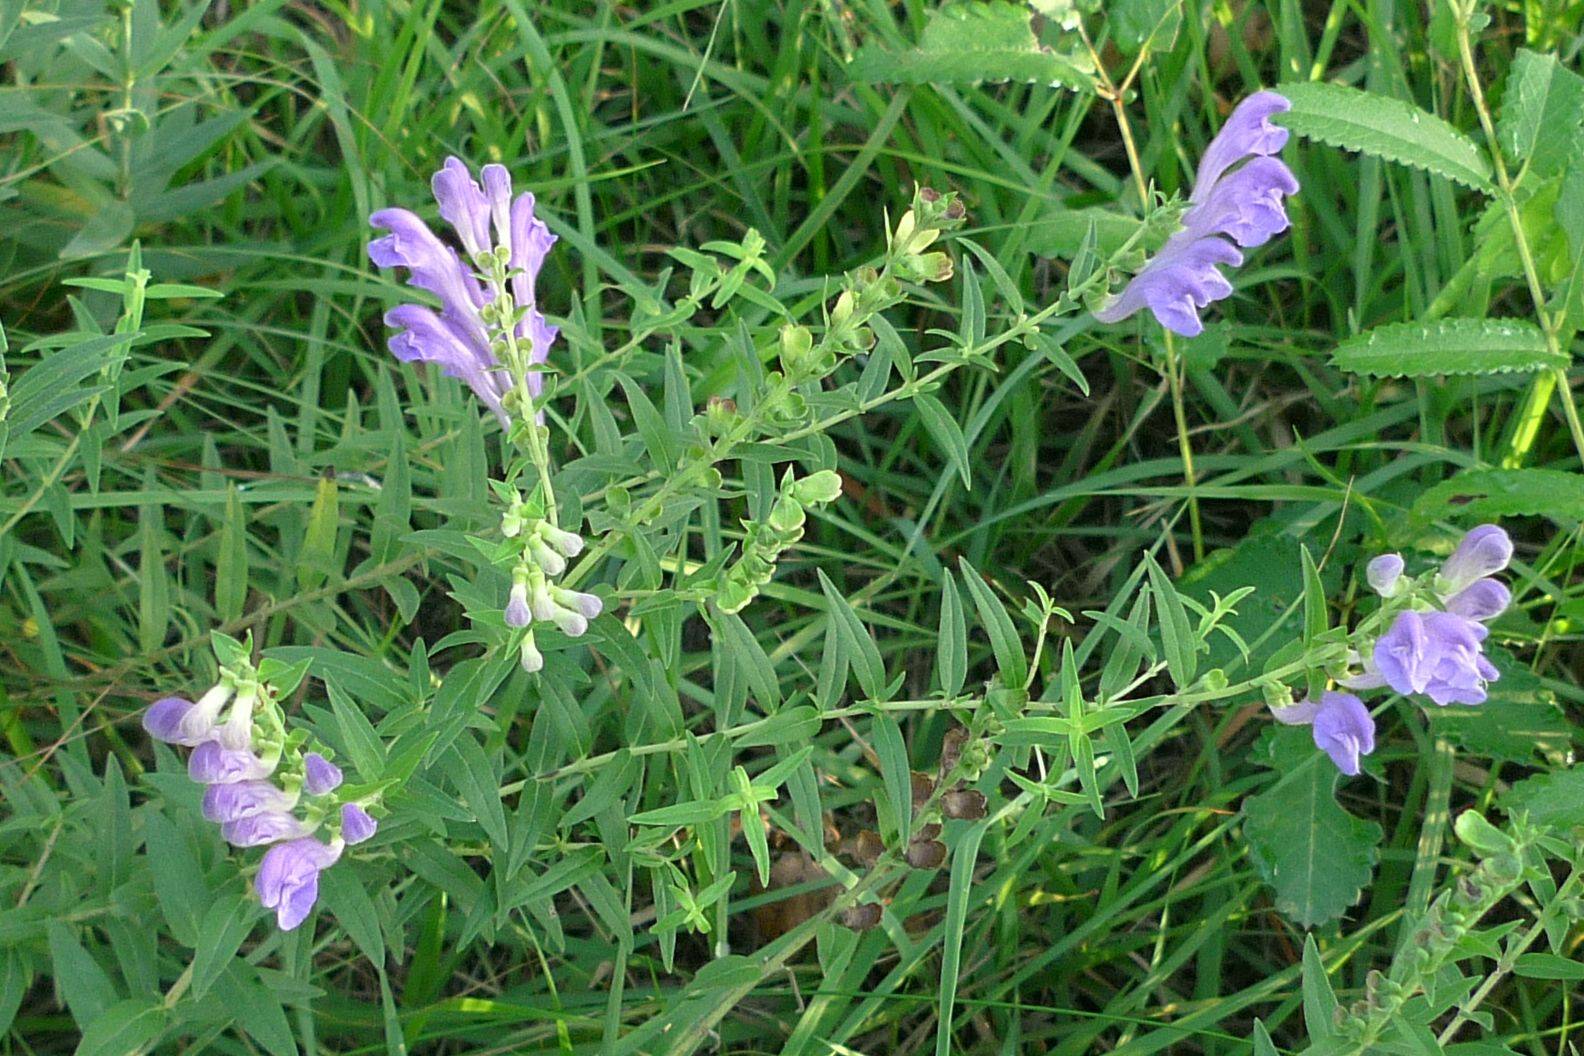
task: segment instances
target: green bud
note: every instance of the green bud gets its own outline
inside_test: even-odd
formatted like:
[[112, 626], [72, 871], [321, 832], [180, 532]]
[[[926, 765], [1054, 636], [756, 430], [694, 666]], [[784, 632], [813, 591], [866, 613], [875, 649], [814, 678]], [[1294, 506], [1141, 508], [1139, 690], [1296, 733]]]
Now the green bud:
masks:
[[779, 534], [800, 534], [806, 519], [805, 511], [799, 502], [788, 496], [783, 496], [774, 506], [768, 519], [769, 526]]
[[842, 488], [842, 479], [839, 473], [832, 470], [820, 470], [791, 484], [790, 493], [797, 501], [806, 505], [816, 505], [831, 502], [840, 496]]

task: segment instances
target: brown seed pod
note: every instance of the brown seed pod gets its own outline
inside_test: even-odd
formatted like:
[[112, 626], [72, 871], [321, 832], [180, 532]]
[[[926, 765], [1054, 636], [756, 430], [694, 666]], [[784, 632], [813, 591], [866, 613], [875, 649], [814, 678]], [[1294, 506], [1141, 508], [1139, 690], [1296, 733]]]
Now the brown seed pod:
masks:
[[920, 869], [932, 869], [937, 868], [944, 863], [946, 855], [945, 844], [937, 840], [916, 840], [908, 845], [905, 857], [910, 866]]
[[933, 840], [938, 838], [941, 832], [941, 825], [934, 823], [923, 825], [916, 839], [925, 840]]
[[945, 794], [941, 799], [942, 812], [947, 818], [974, 820], [985, 818], [987, 812], [987, 798], [982, 792], [970, 789], [956, 789]]
[[927, 802], [935, 790], [935, 779], [930, 775], [914, 770], [911, 774], [911, 798], [913, 806], [916, 810]]
[[884, 851], [884, 845], [878, 834], [870, 830], [863, 830], [850, 840], [847, 850], [857, 862], [872, 869]]
[[861, 931], [871, 929], [880, 923], [883, 913], [883, 907], [876, 903], [866, 903], [845, 909], [840, 915], [840, 922], [845, 926], [856, 931]]
[[960, 726], [953, 726], [944, 736], [943, 741], [939, 772], [943, 779], [956, 768], [961, 758], [962, 750], [968, 739], [968, 731]]

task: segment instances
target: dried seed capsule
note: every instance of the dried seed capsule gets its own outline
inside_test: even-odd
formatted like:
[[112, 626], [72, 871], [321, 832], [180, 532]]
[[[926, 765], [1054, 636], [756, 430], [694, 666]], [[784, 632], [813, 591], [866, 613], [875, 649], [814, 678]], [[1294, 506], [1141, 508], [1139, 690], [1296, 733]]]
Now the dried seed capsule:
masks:
[[880, 923], [883, 913], [883, 907], [877, 903], [866, 903], [845, 909], [840, 915], [840, 922], [845, 926], [856, 931], [861, 931], [871, 929]]
[[934, 792], [935, 784], [934, 778], [927, 774], [913, 770], [911, 774], [911, 798], [914, 809], [922, 807], [929, 799]]
[[974, 820], [985, 818], [987, 811], [987, 798], [983, 793], [972, 789], [957, 789], [944, 794], [941, 802], [943, 814], [948, 818]]
[[946, 846], [938, 840], [916, 840], [908, 845], [905, 857], [910, 866], [920, 869], [936, 869], [944, 862], [946, 855]]
[[883, 842], [877, 833], [869, 830], [864, 830], [859, 832], [852, 842], [850, 853], [858, 862], [866, 867], [873, 867], [880, 857], [884, 850]]

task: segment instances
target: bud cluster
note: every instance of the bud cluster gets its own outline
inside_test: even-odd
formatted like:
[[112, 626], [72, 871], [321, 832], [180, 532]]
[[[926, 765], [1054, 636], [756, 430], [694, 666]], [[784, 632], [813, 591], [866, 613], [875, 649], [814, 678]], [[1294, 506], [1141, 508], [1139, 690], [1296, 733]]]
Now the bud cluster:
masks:
[[789, 468], [783, 479], [777, 499], [768, 516], [762, 521], [744, 521], [745, 534], [739, 559], [720, 573], [716, 594], [717, 605], [726, 613], [736, 613], [746, 607], [772, 578], [780, 555], [800, 540], [804, 532], [807, 508], [823, 506], [840, 496], [841, 482], [839, 474], [830, 470], [821, 470], [797, 480]]
[[584, 552], [585, 542], [578, 534], [558, 528], [544, 517], [542, 509], [513, 490], [500, 524], [505, 541], [505, 556], [512, 569], [512, 584], [504, 615], [506, 625], [512, 629], [527, 629], [519, 647], [521, 666], [530, 673], [541, 670], [545, 662], [535, 640], [535, 625], [550, 624], [567, 637], [576, 638], [587, 632], [589, 622], [601, 613], [604, 603], [597, 595], [564, 588], [555, 582], [567, 569], [569, 560]]

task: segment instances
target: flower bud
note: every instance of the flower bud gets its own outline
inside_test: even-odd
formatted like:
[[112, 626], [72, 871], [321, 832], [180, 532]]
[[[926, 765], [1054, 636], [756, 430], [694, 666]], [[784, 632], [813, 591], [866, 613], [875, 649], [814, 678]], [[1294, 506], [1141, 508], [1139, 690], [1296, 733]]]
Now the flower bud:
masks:
[[525, 672], [536, 673], [544, 668], [544, 657], [537, 648], [532, 630], [523, 639], [520, 649], [520, 663]]

